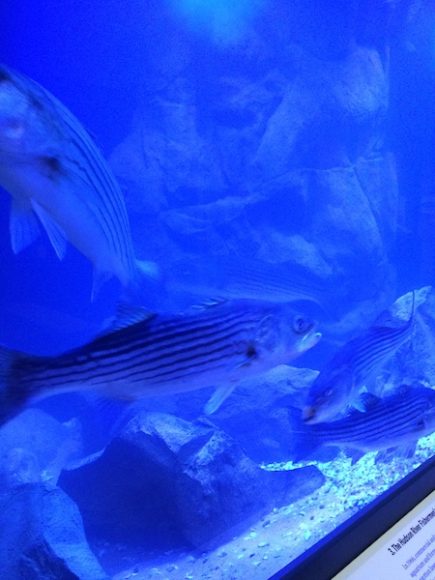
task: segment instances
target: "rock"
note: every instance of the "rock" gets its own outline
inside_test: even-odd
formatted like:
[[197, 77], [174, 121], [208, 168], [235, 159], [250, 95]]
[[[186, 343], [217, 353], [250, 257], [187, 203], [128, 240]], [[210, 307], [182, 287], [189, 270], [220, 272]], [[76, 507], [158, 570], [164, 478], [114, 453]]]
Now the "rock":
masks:
[[[276, 461], [287, 461], [290, 457], [288, 452], [292, 449], [290, 428], [286, 410], [289, 406], [303, 408], [309, 387], [317, 375], [319, 371], [285, 365], [281, 365], [268, 372], [241, 382], [215, 413], [210, 418], [211, 422], [232, 437], [248, 456], [252, 460], [258, 463], [268, 463]], [[211, 387], [195, 391], [163, 397], [150, 397], [141, 401], [140, 410], [150, 412], [162, 412], [175, 415], [187, 421], [195, 422], [203, 415], [205, 406], [214, 391]]]
[[0, 475], [0, 485], [3, 490], [10, 489], [17, 486], [28, 483], [35, 483], [43, 481], [43, 476], [40, 464], [36, 455], [28, 450], [18, 447], [12, 447], [2, 454], [2, 459]]
[[26, 578], [26, 580], [57, 580], [61, 578], [67, 580], [105, 580], [109, 578], [103, 570], [88, 546], [83, 529], [81, 516], [74, 502], [60, 489], [49, 489], [39, 484], [27, 484], [0, 495], [0, 568], [3, 578]]
[[310, 369], [298, 368], [282, 365], [256, 379], [246, 381], [234, 391], [232, 395], [212, 417], [213, 422], [236, 440], [251, 459], [259, 463], [269, 463], [289, 460], [292, 447], [291, 443], [292, 437], [287, 412], [287, 407], [297, 407], [302, 408], [309, 387], [319, 372]]
[[30, 408], [24, 411], [0, 428], [0, 483], [13, 486], [17, 484], [44, 481], [52, 485], [56, 484], [60, 471], [72, 460], [79, 456], [82, 444], [80, 423], [75, 419], [62, 423], [41, 410]]
[[[174, 261], [194, 255], [201, 257], [233, 253], [298, 267], [325, 280], [331, 288], [340, 289], [339, 305], [342, 314], [355, 307], [355, 302], [368, 301], [382, 303], [394, 280], [388, 252], [397, 232], [398, 204], [396, 171], [391, 156], [383, 151], [382, 142], [387, 108], [388, 82], [381, 55], [374, 47], [355, 45], [350, 28], [348, 39], [336, 55], [334, 44], [327, 49], [309, 46], [297, 35], [298, 44], [283, 42], [282, 55], [271, 55], [260, 29], [255, 31], [257, 59], [266, 58], [251, 76], [248, 69], [236, 67], [232, 59], [221, 59], [228, 47], [208, 50], [206, 62], [194, 63], [188, 37], [183, 37], [183, 60], [176, 73], [135, 116], [130, 134], [115, 150], [112, 159], [117, 174], [128, 187], [130, 208], [135, 216], [132, 222], [139, 249], [162, 263], [163, 277], [170, 282], [171, 272], [168, 256]], [[294, 12], [292, 27], [306, 31], [305, 12], [301, 4]], [[202, 76], [198, 71], [209, 70], [213, 64], [214, 75]], [[354, 5], [351, 20], [356, 27], [358, 19]], [[233, 56], [237, 61], [246, 57], [236, 50]], [[151, 233], [140, 246], [144, 229]], [[359, 255], [359, 267], [355, 268], [354, 255]], [[330, 59], [324, 56], [334, 48]], [[267, 19], [279, 18], [268, 13]]]
[[207, 421], [193, 423], [162, 413], [140, 413], [130, 421], [119, 436], [114, 439], [100, 459], [73, 472], [64, 472], [61, 477], [61, 485], [80, 505], [86, 528], [92, 534], [105, 535], [109, 533], [116, 538], [140, 538], [158, 548], [186, 545], [200, 546], [218, 541], [219, 535], [227, 533], [235, 526], [243, 525], [253, 517], [257, 518], [277, 506], [284, 505], [318, 488], [323, 482], [323, 476], [315, 467], [287, 472], [268, 472], [258, 467], [231, 437]]
[[328, 169], [346, 165], [364, 151], [370, 144], [368, 137], [380, 128], [379, 122], [385, 116], [387, 105], [387, 88], [386, 79], [378, 53], [374, 50], [358, 47], [342, 59], [326, 62], [295, 46], [292, 51], [297, 73], [289, 82], [283, 98], [270, 116], [260, 144], [253, 160], [257, 168], [257, 175], [262, 177], [264, 181], [269, 181], [296, 168]]

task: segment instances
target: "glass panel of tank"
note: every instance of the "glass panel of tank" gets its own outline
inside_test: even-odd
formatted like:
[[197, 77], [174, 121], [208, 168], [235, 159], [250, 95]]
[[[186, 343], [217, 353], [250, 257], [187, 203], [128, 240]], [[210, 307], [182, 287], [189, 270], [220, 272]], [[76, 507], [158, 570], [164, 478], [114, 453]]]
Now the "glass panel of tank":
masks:
[[49, 1], [40, 6], [17, 3], [2, 7], [7, 33], [1, 41], [0, 92], [0, 250], [1, 254], [0, 395], [0, 568], [8, 578], [76, 577], [85, 578], [268, 578], [434, 455], [435, 443], [434, 161], [435, 9], [429, 0], [276, 1], [266, 0], [160, 0], [82, 4]]

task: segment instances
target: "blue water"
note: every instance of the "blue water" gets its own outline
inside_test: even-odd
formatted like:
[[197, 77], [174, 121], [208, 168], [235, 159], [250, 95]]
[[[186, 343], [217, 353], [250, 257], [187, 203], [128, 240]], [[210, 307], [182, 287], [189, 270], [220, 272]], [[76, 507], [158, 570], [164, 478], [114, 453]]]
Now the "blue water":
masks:
[[[317, 320], [322, 341], [290, 365], [319, 371], [337, 348], [369, 326], [380, 312], [408, 291], [433, 284], [435, 257], [433, 234], [435, 222], [435, 105], [435, 10], [429, 0], [399, 2], [326, 0], [288, 2], [265, 0], [154, 0], [125, 2], [47, 1], [43, 3], [11, 2], [1, 8], [0, 62], [31, 77], [62, 101], [88, 130], [117, 175], [124, 194], [137, 256], [157, 262], [163, 275], [158, 283], [146, 282], [138, 302], [152, 312], [178, 312], [213, 297], [180, 289], [174, 271], [178, 259], [205, 266], [210, 258], [232, 256], [242, 265], [252, 258], [264, 264], [282, 264], [320, 287], [321, 304], [298, 301], [294, 307]], [[373, 454], [352, 465], [345, 455], [327, 451], [307, 463], [319, 470], [305, 477], [314, 486], [275, 502], [273, 496], [250, 511], [249, 489], [244, 507], [234, 501], [221, 509], [204, 504], [216, 520], [215, 530], [200, 508], [201, 496], [182, 486], [174, 492], [166, 479], [171, 469], [115, 444], [108, 456], [70, 470], [53, 485], [76, 501], [92, 553], [110, 576], [130, 572], [138, 578], [266, 578], [362, 507], [361, 491], [374, 473], [382, 482], [369, 493], [372, 499], [433, 454], [433, 436], [419, 444], [415, 455], [403, 461], [399, 451], [384, 465], [376, 465]], [[123, 293], [118, 280], [108, 281], [92, 302], [92, 264], [70, 244], [65, 259], [59, 262], [46, 236], [15, 256], [9, 241], [9, 193], [0, 190], [0, 343], [15, 350], [47, 356], [83, 345], [100, 332]], [[264, 384], [255, 378], [252, 397], [248, 385], [231, 395], [214, 419], [235, 467], [230, 494], [258, 476], [257, 467], [288, 472], [294, 469], [285, 432], [281, 398], [287, 394], [299, 408], [313, 376], [282, 368]], [[73, 421], [53, 437], [78, 462], [114, 439], [136, 413], [127, 414], [123, 404], [88, 400], [73, 394], [48, 399], [35, 407], [60, 422]], [[166, 412], [167, 430], [204, 443], [211, 436], [205, 425], [195, 423], [212, 391], [150, 401], [143, 412]], [[379, 373], [387, 381], [419, 380], [433, 386], [429, 336], [434, 332], [429, 301], [425, 339], [420, 336], [404, 354]], [[43, 465], [67, 466], [67, 458], [51, 456], [44, 436], [36, 449], [20, 436], [28, 430], [56, 429], [45, 415], [11, 427], [12, 446], [33, 453]], [[226, 470], [228, 457], [206, 450], [211, 475]], [[327, 497], [324, 489], [331, 489], [340, 508], [324, 517], [316, 507]], [[39, 468], [26, 465], [7, 456], [11, 471], [37, 474]], [[338, 491], [352, 484], [356, 501], [351, 505]], [[245, 473], [231, 454], [246, 454], [250, 467]], [[310, 523], [297, 515], [307, 509], [318, 527], [308, 535]], [[175, 516], [188, 502], [198, 508], [194, 515]], [[141, 418], [159, 433], [161, 417]], [[29, 569], [27, 578], [44, 578], [44, 570]], [[152, 463], [156, 479], [150, 482], [143, 473]], [[292, 547], [286, 530], [300, 536]], [[37, 482], [39, 476], [23, 475], [23, 482]], [[219, 289], [227, 283], [222, 273]], [[60, 567], [53, 577], [64, 577]], [[167, 524], [180, 516], [180, 524]]]

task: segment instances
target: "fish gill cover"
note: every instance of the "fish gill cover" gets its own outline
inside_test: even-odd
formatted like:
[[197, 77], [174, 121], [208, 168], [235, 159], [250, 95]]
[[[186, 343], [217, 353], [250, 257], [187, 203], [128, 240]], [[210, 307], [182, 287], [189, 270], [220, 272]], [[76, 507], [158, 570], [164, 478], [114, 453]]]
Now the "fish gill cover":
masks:
[[[4, 3], [0, 85], [0, 174], [5, 191], [0, 197], [0, 413], [5, 424], [0, 428], [0, 570], [3, 577], [168, 578], [267, 578], [434, 454], [433, 397], [435, 380], [434, 221], [434, 7], [429, 0], [198, 1], [62, 2], [47, 1], [42, 4]], [[138, 289], [129, 287], [115, 257], [155, 262], [157, 275], [142, 279]], [[92, 267], [102, 259], [114, 276], [91, 301]], [[310, 393], [333, 382], [339, 397], [323, 387], [318, 422], [303, 422], [303, 410], [313, 406]], [[11, 87], [26, 87], [10, 111]], [[105, 244], [96, 244], [96, 231], [103, 231]], [[60, 228], [59, 209], [68, 217]]]

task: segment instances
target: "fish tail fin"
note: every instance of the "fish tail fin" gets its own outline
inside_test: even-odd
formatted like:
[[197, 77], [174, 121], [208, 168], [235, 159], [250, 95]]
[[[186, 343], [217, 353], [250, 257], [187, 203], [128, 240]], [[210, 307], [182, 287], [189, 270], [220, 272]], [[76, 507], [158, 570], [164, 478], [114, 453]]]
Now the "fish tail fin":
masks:
[[122, 300], [127, 303], [140, 304], [145, 303], [149, 304], [149, 295], [152, 294], [160, 295], [163, 291], [163, 282], [161, 272], [158, 266], [155, 262], [135, 259], [132, 273], [127, 281], [123, 285], [123, 291]]
[[291, 454], [292, 460], [296, 462], [299, 461], [309, 459], [314, 452], [322, 446], [320, 441], [312, 429], [303, 422], [301, 415], [301, 410], [290, 406], [287, 410], [290, 430], [291, 444]]
[[15, 362], [21, 354], [17, 352], [2, 346], [0, 346], [0, 426], [2, 425], [19, 413], [27, 400], [29, 398], [19, 384], [15, 384], [13, 377], [13, 367]]
[[136, 259], [133, 259], [130, 264], [129, 269], [124, 269], [114, 275], [112, 272], [94, 268], [94, 279], [91, 297], [91, 301], [95, 301], [103, 285], [114, 276], [118, 279], [122, 287], [121, 294], [121, 303], [134, 305], [147, 304], [149, 308], [151, 301], [150, 296], [158, 296], [159, 304], [166, 291], [163, 276], [159, 267], [155, 262]]
[[120, 269], [122, 270], [114, 272], [110, 270], [96, 267], [94, 268], [93, 283], [91, 295], [91, 302], [95, 301], [103, 285], [107, 282], [114, 276], [116, 276], [125, 290], [126, 290], [134, 295], [138, 294], [146, 282], [161, 282], [161, 273], [158, 265], [154, 262], [135, 259], [132, 267], [128, 270]]

